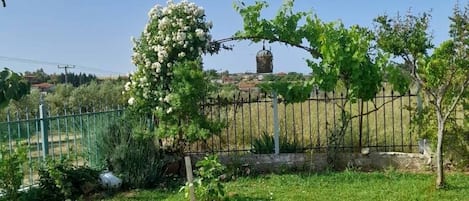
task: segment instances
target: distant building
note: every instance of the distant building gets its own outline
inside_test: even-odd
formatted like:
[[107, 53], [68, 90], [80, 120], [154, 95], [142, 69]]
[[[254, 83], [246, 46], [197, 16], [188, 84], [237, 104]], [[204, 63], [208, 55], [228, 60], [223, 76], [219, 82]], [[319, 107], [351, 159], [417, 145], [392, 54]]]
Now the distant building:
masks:
[[23, 77], [30, 83], [31, 83], [35, 82], [36, 78], [36, 76], [30, 75], [24, 75]]
[[40, 83], [38, 84], [34, 84], [33, 83], [32, 88], [36, 88], [37, 89], [41, 92], [50, 92], [54, 89], [55, 85], [48, 83]]
[[277, 76], [281, 77], [287, 75], [287, 74], [283, 72], [279, 72], [278, 74], [277, 72]]
[[257, 86], [258, 82], [256, 81], [243, 81], [238, 84], [238, 87], [241, 92], [242, 91], [256, 91], [258, 89]]
[[235, 83], [235, 81], [232, 77], [228, 76], [223, 76], [222, 79], [222, 83], [225, 84], [231, 84]]

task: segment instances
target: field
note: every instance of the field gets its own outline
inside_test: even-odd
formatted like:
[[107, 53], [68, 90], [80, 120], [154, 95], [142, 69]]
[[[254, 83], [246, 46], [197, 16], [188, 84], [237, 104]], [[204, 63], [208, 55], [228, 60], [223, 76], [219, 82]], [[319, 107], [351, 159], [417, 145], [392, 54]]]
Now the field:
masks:
[[[324, 149], [327, 145], [331, 132], [340, 127], [341, 106], [343, 105], [346, 112], [354, 117], [348, 125], [344, 137], [340, 143], [344, 149], [350, 151], [360, 145], [373, 148], [377, 151], [392, 151], [415, 152], [419, 135], [410, 131], [411, 119], [415, 113], [411, 108], [415, 108], [416, 102], [416, 97], [407, 95], [401, 96], [390, 91], [382, 91], [375, 99], [365, 102], [347, 102], [342, 93], [313, 93], [310, 99], [302, 103], [288, 104], [278, 103], [278, 114], [281, 138], [296, 142], [304, 149]], [[227, 126], [220, 135], [209, 140], [205, 143], [194, 144], [189, 151], [194, 152], [207, 150], [222, 151], [249, 151], [253, 140], [263, 133], [273, 134], [274, 119], [272, 100], [267, 94], [258, 98], [242, 98], [234, 97], [229, 103], [225, 104], [215, 101], [205, 109], [209, 117], [215, 119], [221, 119], [227, 122]], [[362, 107], [362, 118], [358, 118]]]
[[[469, 200], [469, 175], [460, 173], [448, 175], [449, 188], [442, 190], [435, 190], [434, 185], [434, 176], [429, 174], [399, 173], [393, 171], [366, 173], [360, 172], [346, 171], [341, 173], [301, 174], [267, 175], [249, 178], [241, 178], [235, 181], [225, 183], [227, 193], [230, 200], [246, 201], [255, 200], [263, 201], [272, 200], [286, 201], [309, 200], [325, 201], [330, 200], [384, 201], [388, 200], [397, 201], [420, 200], [424, 201], [443, 200], [456, 200], [465, 201]], [[187, 200], [184, 196], [184, 192], [179, 192], [178, 189], [164, 191], [160, 190], [135, 190], [118, 194], [107, 200], [114, 201], [149, 200], [167, 200], [165, 201]]]

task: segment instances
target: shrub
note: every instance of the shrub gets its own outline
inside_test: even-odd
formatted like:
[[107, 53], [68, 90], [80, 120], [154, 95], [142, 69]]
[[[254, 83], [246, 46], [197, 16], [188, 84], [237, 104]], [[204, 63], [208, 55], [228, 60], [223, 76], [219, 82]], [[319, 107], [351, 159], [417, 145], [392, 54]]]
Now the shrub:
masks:
[[164, 155], [158, 147], [158, 143], [154, 135], [150, 135], [148, 131], [144, 129], [140, 129], [140, 123], [132, 117], [124, 116], [125, 117], [109, 125], [100, 136], [98, 140], [99, 153], [102, 154], [102, 159], [107, 161], [109, 169], [115, 173], [119, 177], [123, 180], [123, 185], [127, 187], [136, 188], [154, 187], [163, 178], [164, 172], [164, 168], [166, 164]]
[[[225, 199], [225, 189], [222, 183], [219, 178], [221, 174], [222, 175], [225, 168], [219, 161], [217, 155], [207, 155], [201, 160], [196, 163], [196, 167], [198, 168], [196, 172], [196, 177], [194, 180], [193, 184], [195, 184], [195, 192], [198, 199], [205, 201], [217, 201]], [[188, 195], [188, 191], [191, 184], [188, 183], [180, 190], [185, 189], [186, 191], [186, 198]]]
[[39, 170], [40, 179], [39, 180], [40, 184], [39, 184], [41, 191], [38, 196], [43, 200], [59, 201], [69, 199], [76, 200], [84, 196], [90, 195], [91, 193], [96, 191], [99, 187], [99, 171], [86, 166], [74, 166], [71, 162], [66, 159], [59, 160], [61, 161], [50, 160], [45, 163]]
[[[260, 137], [255, 139], [252, 144], [252, 153], [259, 154], [269, 154], [274, 153], [275, 146], [274, 141], [274, 137], [270, 135], [266, 132], [263, 132], [263, 133]], [[288, 138], [285, 135], [280, 137], [279, 146], [280, 150], [280, 153], [297, 153], [303, 150], [303, 148], [298, 141], [293, 140]]]
[[256, 154], [267, 154], [274, 153], [275, 145], [273, 136], [270, 136], [267, 132], [263, 132], [263, 134], [258, 138], [256, 138], [253, 142], [252, 147], [252, 152]]
[[[445, 138], [443, 141], [444, 156], [446, 160], [451, 162], [447, 168], [453, 167], [459, 169], [463, 169], [469, 166], [469, 129], [467, 116], [468, 106], [464, 105], [462, 106], [463, 112], [459, 111], [449, 116], [445, 129]], [[437, 124], [434, 109], [427, 106], [422, 108], [421, 115], [415, 115], [412, 120], [411, 131], [417, 134], [422, 138], [429, 140], [434, 151], [436, 149], [437, 135]], [[408, 108], [414, 110], [416, 108]]]
[[24, 175], [23, 169], [23, 165], [26, 161], [26, 153], [24, 148], [18, 148], [11, 152], [6, 148], [4, 146], [0, 146], [0, 192], [4, 193], [4, 197], [0, 198], [2, 200], [14, 201], [19, 200], [20, 196], [18, 191], [22, 183]]

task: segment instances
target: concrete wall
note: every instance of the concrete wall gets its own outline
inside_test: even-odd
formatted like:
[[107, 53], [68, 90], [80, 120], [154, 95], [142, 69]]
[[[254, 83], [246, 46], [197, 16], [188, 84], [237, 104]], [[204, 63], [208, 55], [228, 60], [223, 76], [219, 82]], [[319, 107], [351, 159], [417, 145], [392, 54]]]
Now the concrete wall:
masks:
[[[299, 153], [289, 154], [283, 153], [278, 155], [270, 154], [247, 154], [237, 155], [233, 154], [220, 156], [221, 162], [227, 165], [232, 164], [236, 164], [243, 167], [248, 167], [250, 171], [261, 172], [274, 172], [288, 170], [311, 171], [322, 171], [328, 169], [327, 156], [325, 153]], [[396, 170], [409, 171], [427, 171], [431, 160], [427, 155], [412, 153], [388, 152], [373, 152], [368, 154], [352, 153], [342, 153], [338, 154], [338, 158], [335, 166], [338, 169], [344, 169], [348, 167], [360, 168], [362, 170], [382, 170], [391, 167], [395, 168]], [[193, 156], [193, 162], [195, 163], [201, 156]]]

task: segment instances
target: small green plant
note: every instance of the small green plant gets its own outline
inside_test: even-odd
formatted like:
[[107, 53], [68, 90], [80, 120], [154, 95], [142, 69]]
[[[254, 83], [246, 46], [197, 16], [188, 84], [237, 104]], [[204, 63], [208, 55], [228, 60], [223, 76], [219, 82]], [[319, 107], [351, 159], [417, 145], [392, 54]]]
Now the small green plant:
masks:
[[20, 197], [19, 189], [22, 183], [24, 175], [23, 169], [23, 165], [26, 161], [26, 154], [25, 149], [21, 147], [14, 150], [10, 152], [11, 151], [2, 145], [0, 148], [0, 192], [4, 194], [4, 196], [0, 198], [0, 200], [17, 201]]
[[187, 198], [190, 185], [195, 185], [195, 192], [198, 199], [205, 201], [219, 201], [225, 199], [225, 190], [224, 186], [220, 180], [220, 176], [226, 168], [219, 162], [217, 155], [207, 155], [201, 160], [196, 163], [196, 167], [198, 168], [196, 172], [197, 177], [195, 178], [193, 183], [187, 183], [181, 190], [186, 190], [186, 196]]
[[360, 166], [353, 161], [349, 161], [346, 166], [344, 172], [348, 173], [355, 172], [359, 172], [363, 169]]
[[274, 153], [274, 149], [275, 147], [274, 142], [274, 138], [266, 132], [264, 131], [262, 135], [254, 140], [252, 146], [252, 152], [256, 154], [267, 154]]
[[99, 175], [100, 171], [92, 169], [86, 166], [74, 166], [68, 159], [63, 159], [59, 161], [49, 160], [39, 169], [40, 182], [39, 186], [42, 191], [39, 196], [47, 200], [56, 201], [66, 200], [67, 199], [76, 200], [97, 190], [99, 186]]
[[302, 151], [303, 149], [299, 141], [290, 139], [290, 140], [285, 136], [280, 139], [279, 147], [280, 145], [280, 153], [298, 153]]
[[[268, 134], [268, 133], [264, 131], [262, 135], [258, 138], [253, 141], [252, 146], [252, 153], [259, 154], [270, 154], [274, 153], [275, 146], [274, 141], [274, 137]], [[302, 150], [303, 150], [303, 148], [300, 143], [299, 141], [288, 139], [287, 136], [283, 135], [280, 139], [279, 143], [280, 153], [296, 153]]]

